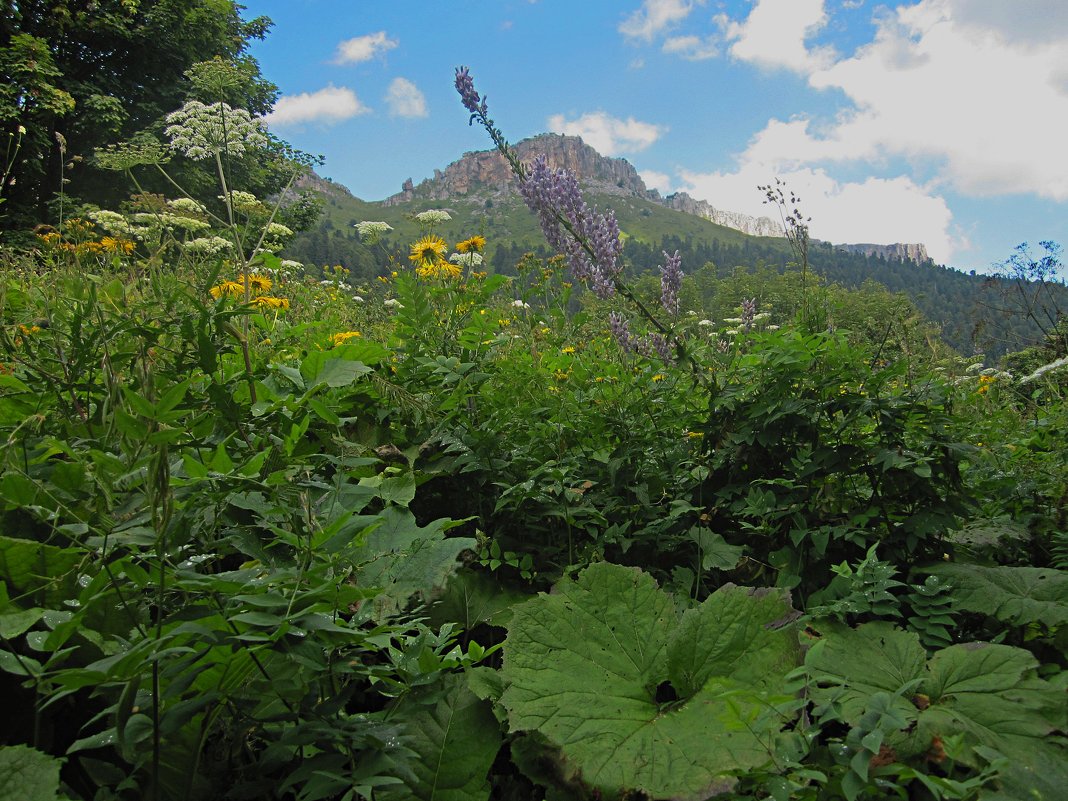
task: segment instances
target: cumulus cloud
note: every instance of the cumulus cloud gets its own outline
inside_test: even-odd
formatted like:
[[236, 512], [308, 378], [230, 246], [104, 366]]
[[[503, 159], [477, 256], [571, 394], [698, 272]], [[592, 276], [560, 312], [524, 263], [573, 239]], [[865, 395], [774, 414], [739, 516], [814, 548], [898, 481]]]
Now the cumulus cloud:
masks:
[[359, 63], [371, 60], [376, 56], [397, 47], [398, 41], [388, 37], [385, 31], [379, 31], [374, 33], [342, 41], [338, 45], [333, 63], [340, 64]]
[[861, 181], [839, 181], [822, 168], [800, 168], [789, 171], [775, 171], [770, 165], [754, 162], [743, 162], [735, 171], [703, 173], [681, 171], [682, 190], [697, 198], [707, 199], [717, 206], [756, 216], [776, 216], [775, 210], [764, 204], [757, 186], [770, 183], [777, 177], [785, 180], [790, 190], [801, 196], [801, 212], [812, 217], [811, 231], [814, 238], [840, 243], [868, 242], [881, 243], [905, 242], [925, 244], [934, 261], [944, 263], [969, 244], [955, 229], [951, 212], [944, 198], [906, 176], [887, 178], [870, 177]]
[[[945, 261], [968, 244], [955, 227], [946, 197], [949, 192], [972, 197], [1024, 194], [1062, 202], [1068, 201], [1068, 160], [1063, 157], [1065, 122], [1068, 118], [1068, 4], [1061, 0], [1021, 0], [1013, 5], [994, 0], [916, 0], [875, 14], [875, 36], [846, 57], [808, 46], [813, 35], [829, 22], [822, 0], [759, 0], [744, 21], [719, 20], [732, 57], [764, 67], [786, 67], [805, 75], [812, 88], [834, 92], [846, 102], [834, 118], [803, 116], [787, 120], [772, 118], [752, 138], [733, 168], [715, 172], [684, 172], [685, 190], [716, 205], [752, 214], [767, 213], [754, 187], [780, 175], [803, 196], [815, 236], [833, 241], [924, 242], [935, 260]], [[884, 177], [854, 178], [866, 171]]]
[[718, 39], [714, 36], [702, 38], [694, 35], [667, 37], [662, 46], [663, 52], [678, 55], [687, 60], [703, 60], [713, 58], [719, 55], [720, 51]]
[[663, 195], [667, 195], [673, 193], [671, 177], [665, 173], [652, 170], [639, 171], [639, 176], [645, 184], [647, 188], [657, 190]]
[[[1053, 200], [1068, 201], [1068, 161], [1063, 156], [1064, 128], [1068, 115], [1068, 94], [1064, 93], [1065, 52], [1068, 47], [1068, 24], [1056, 39], [1042, 43], [1035, 39], [1034, 23], [1021, 11], [1015, 24], [989, 10], [994, 6], [973, 0], [925, 0], [914, 5], [899, 7], [894, 15], [881, 20], [875, 41], [828, 68], [812, 72], [811, 86], [841, 90], [852, 102], [853, 110], [817, 138], [806, 132], [793, 143], [803, 148], [824, 148], [829, 156], [854, 159], [893, 155], [932, 160], [939, 165], [940, 178], [959, 192], [974, 196], [1029, 192]], [[1006, 39], [1028, 44], [1006, 47]]]
[[626, 37], [650, 41], [660, 33], [674, 26], [686, 18], [691, 13], [696, 3], [692, 0], [644, 0], [641, 7], [626, 17], [617, 29]]
[[743, 23], [720, 18], [726, 40], [731, 42], [729, 52], [733, 57], [767, 68], [785, 68], [804, 73], [808, 73], [831, 62], [835, 56], [830, 48], [809, 48], [806, 42], [826, 25], [828, 19], [824, 6], [824, 0], [759, 0]]
[[603, 155], [610, 156], [641, 151], [653, 144], [667, 129], [662, 126], [639, 121], [631, 117], [624, 120], [612, 117], [604, 112], [598, 111], [584, 114], [574, 120], [568, 120], [561, 114], [551, 116], [546, 123], [552, 132], [578, 136]]
[[283, 96], [276, 103], [273, 111], [264, 117], [264, 121], [270, 126], [282, 126], [316, 121], [335, 122], [370, 112], [369, 108], [362, 103], [350, 88], [331, 85], [314, 92]]
[[404, 78], [397, 77], [390, 84], [386, 96], [386, 102], [392, 116], [411, 118], [419, 118], [428, 116], [426, 100], [423, 94], [413, 82]]

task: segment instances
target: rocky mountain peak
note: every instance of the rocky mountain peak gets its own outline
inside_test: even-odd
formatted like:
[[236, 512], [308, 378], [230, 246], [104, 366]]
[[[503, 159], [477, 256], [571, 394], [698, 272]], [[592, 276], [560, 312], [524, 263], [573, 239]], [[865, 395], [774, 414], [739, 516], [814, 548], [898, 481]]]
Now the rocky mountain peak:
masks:
[[[609, 193], [632, 195], [652, 199], [652, 195], [632, 165], [624, 159], [604, 157], [578, 137], [555, 134], [542, 134], [523, 140], [514, 146], [521, 161], [529, 162], [542, 155], [552, 169], [568, 169], [585, 184]], [[465, 153], [461, 158], [415, 186], [409, 178], [404, 184], [401, 191], [382, 202], [386, 205], [395, 205], [417, 199], [446, 200], [478, 192], [499, 193], [515, 191], [515, 181], [508, 163], [495, 149]]]

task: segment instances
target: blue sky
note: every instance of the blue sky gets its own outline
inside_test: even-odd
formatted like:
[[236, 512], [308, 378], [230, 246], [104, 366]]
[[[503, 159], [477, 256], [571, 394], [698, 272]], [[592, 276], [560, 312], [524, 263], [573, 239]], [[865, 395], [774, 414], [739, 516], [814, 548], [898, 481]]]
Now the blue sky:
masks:
[[282, 93], [268, 126], [297, 147], [327, 158], [321, 173], [349, 187], [358, 197], [376, 201], [396, 192], [407, 177], [419, 181], [467, 152], [491, 146], [483, 131], [470, 127], [452, 85], [454, 67], [467, 64], [497, 123], [511, 141], [547, 131], [580, 135], [603, 154], [627, 158], [660, 192], [685, 191], [722, 209], [760, 215], [768, 212], [756, 187], [781, 176], [801, 197], [815, 237], [837, 242], [923, 242], [939, 263], [982, 271], [1008, 257], [1019, 242], [1052, 239], [1068, 245], [1068, 8], [1067, 0], [919, 0], [879, 3], [868, 0], [333, 0], [244, 0], [246, 16], [268, 15], [276, 24], [265, 41], [253, 44], [252, 53]]

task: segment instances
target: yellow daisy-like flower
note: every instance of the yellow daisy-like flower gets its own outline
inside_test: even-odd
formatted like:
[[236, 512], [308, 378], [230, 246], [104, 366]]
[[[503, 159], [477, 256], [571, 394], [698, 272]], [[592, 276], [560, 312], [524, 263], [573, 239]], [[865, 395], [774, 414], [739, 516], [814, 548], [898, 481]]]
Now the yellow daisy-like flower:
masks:
[[100, 244], [104, 250], [110, 253], [130, 255], [135, 249], [135, 243], [129, 240], [109, 236], [101, 237]]
[[480, 235], [476, 235], [457, 243], [456, 248], [459, 253], [480, 252], [484, 250], [486, 243], [486, 238]]
[[210, 287], [209, 293], [217, 300], [224, 296], [236, 297], [244, 294], [244, 288], [243, 284], [233, 281], [227, 280], [216, 286]]
[[567, 346], [562, 349], [561, 353], [566, 354], [574, 354], [577, 350], [572, 346]]
[[442, 260], [435, 262], [428, 262], [421, 265], [416, 269], [416, 275], [423, 280], [430, 280], [438, 278], [455, 278], [461, 275], [462, 271], [458, 265]]
[[665, 375], [658, 373], [653, 375], [651, 379], [654, 382], [659, 382], [665, 380]]
[[448, 249], [447, 244], [441, 237], [434, 235], [426, 235], [410, 247], [409, 260], [418, 267], [425, 267], [434, 265], [443, 260]]
[[339, 346], [352, 339], [361, 337], [361, 333], [358, 331], [350, 331], [346, 332], [341, 332], [331, 336], [331, 340], [335, 347]]
[[[247, 276], [250, 291], [257, 294], [268, 292], [272, 288], [273, 284], [272, 280], [266, 276], [255, 274], [251, 274]], [[243, 284], [246, 278], [244, 275], [239, 275], [237, 281]]]
[[290, 301], [285, 298], [281, 298], [266, 296], [259, 296], [252, 299], [251, 303], [256, 306], [263, 308], [280, 309], [286, 309], [290, 308]]
[[978, 394], [986, 394], [990, 387], [996, 380], [995, 376], [981, 375], [979, 378]]

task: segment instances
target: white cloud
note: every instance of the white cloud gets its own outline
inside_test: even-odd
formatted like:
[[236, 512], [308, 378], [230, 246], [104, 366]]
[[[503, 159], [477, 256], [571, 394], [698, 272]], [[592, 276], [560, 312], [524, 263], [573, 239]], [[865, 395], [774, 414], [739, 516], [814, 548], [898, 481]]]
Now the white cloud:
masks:
[[[874, 38], [847, 57], [832, 57], [829, 51], [809, 49], [807, 41], [827, 20], [822, 0], [759, 0], [744, 23], [720, 20], [733, 57], [763, 66], [784, 66], [806, 75], [812, 88], [831, 91], [847, 101], [835, 118], [771, 119], [755, 134], [733, 168], [711, 173], [683, 172], [684, 190], [717, 206], [755, 214], [768, 213], [755, 187], [780, 175], [805, 199], [804, 211], [813, 216], [813, 236], [833, 241], [924, 242], [935, 259], [943, 262], [968, 245], [955, 226], [945, 193], [976, 197], [1025, 193], [1060, 202], [1068, 201], [1068, 160], [1063, 156], [1068, 117], [1068, 4], [1062, 0], [1021, 0], [1013, 5], [994, 0], [915, 0], [878, 13]], [[874, 172], [887, 177], [842, 178], [841, 167], [850, 167], [849, 176]], [[759, 16], [776, 10], [774, 19]]]
[[661, 126], [636, 120], [632, 117], [622, 120], [600, 111], [587, 113], [573, 120], [568, 120], [561, 114], [551, 116], [546, 123], [551, 132], [578, 136], [604, 156], [614, 156], [626, 152], [631, 153], [643, 150], [655, 142], [667, 129]]
[[644, 0], [641, 7], [632, 13], [617, 28], [625, 37], [650, 41], [658, 34], [684, 20], [691, 12], [696, 4], [693, 0]]
[[682, 170], [683, 190], [697, 198], [707, 200], [715, 206], [757, 216], [777, 217], [775, 209], [765, 204], [757, 186], [774, 182], [775, 176], [785, 180], [789, 189], [801, 197], [801, 212], [811, 218], [812, 237], [838, 243], [870, 242], [887, 244], [896, 242], [923, 243], [935, 262], [945, 263], [957, 252], [967, 247], [967, 243], [955, 230], [950, 209], [944, 199], [905, 176], [884, 179], [872, 177], [854, 182], [836, 180], [823, 169], [802, 168], [786, 172], [776, 171], [766, 164], [748, 161], [733, 172], [696, 173]]
[[428, 116], [426, 100], [423, 94], [413, 82], [404, 78], [397, 77], [390, 84], [386, 96], [386, 101], [392, 116], [412, 118], [419, 118]]
[[388, 37], [385, 31], [379, 31], [374, 33], [342, 41], [338, 45], [334, 61], [337, 64], [358, 63], [367, 61], [398, 46], [398, 41]]
[[[812, 87], [842, 90], [854, 108], [819, 136], [795, 128], [792, 143], [782, 143], [806, 151], [821, 151], [826, 159], [876, 159], [899, 156], [936, 163], [941, 179], [961, 193], [976, 196], [1029, 192], [1053, 200], [1068, 201], [1068, 159], [1064, 159], [1064, 132], [1068, 114], [1068, 94], [1064, 93], [1065, 53], [1068, 48], [1068, 25], [1064, 25], [1056, 41], [1036, 42], [1033, 22], [1026, 19], [995, 28], [989, 26], [1002, 17], [977, 14], [976, 9], [988, 11], [994, 6], [974, 0], [923, 0], [881, 20], [875, 39], [851, 56], [809, 76]], [[1022, 42], [1009, 47], [1007, 40]]]
[[667, 195], [672, 193], [672, 180], [670, 176], [665, 173], [652, 170], [639, 171], [639, 176], [645, 184], [647, 188], [657, 190], [663, 195]]
[[720, 19], [726, 39], [731, 42], [729, 53], [739, 60], [751, 62], [766, 68], [786, 68], [805, 74], [830, 63], [834, 52], [828, 48], [810, 49], [805, 42], [828, 23], [823, 0], [759, 0], [743, 23]]
[[711, 36], [704, 38], [692, 35], [665, 38], [662, 48], [663, 52], [678, 55], [688, 60], [704, 60], [718, 56], [720, 52], [717, 37]]
[[270, 126], [302, 123], [316, 121], [334, 122], [371, 112], [369, 108], [362, 103], [350, 88], [330, 86], [314, 92], [283, 96], [276, 103], [273, 111], [264, 117], [265, 122]]
[[1068, 37], [1068, 4], [1061, 0], [1017, 0], [1010, 2], [1003, 0], [951, 0], [952, 18], [962, 25], [992, 33], [1008, 43], [1046, 43]]

